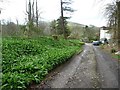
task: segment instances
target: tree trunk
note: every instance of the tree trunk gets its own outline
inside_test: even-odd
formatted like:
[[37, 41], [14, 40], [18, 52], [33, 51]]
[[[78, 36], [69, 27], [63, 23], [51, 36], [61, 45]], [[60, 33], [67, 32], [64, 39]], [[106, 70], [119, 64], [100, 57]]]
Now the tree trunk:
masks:
[[61, 18], [60, 18], [61, 20], [61, 24], [64, 37], [66, 39], [65, 29], [64, 25], [64, 21], [63, 8], [63, 4], [62, 0], [61, 1]]
[[32, 11], [31, 4], [31, 0], [29, 0], [28, 11], [28, 28], [29, 26], [28, 31], [28, 37], [32, 36], [31, 35], [31, 31], [32, 19]]
[[38, 7], [37, 0], [36, 1], [36, 25], [38, 29], [38, 17], [39, 19], [38, 12]]
[[118, 49], [120, 52], [120, 1], [118, 2], [117, 3], [117, 21], [118, 19], [117, 24], [117, 33], [118, 45]]
[[[113, 25], [109, 26], [112, 27], [113, 37], [112, 36], [113, 42], [116, 42], [117, 38], [117, 16], [116, 18], [115, 16]], [[117, 12], [116, 13], [117, 15]]]

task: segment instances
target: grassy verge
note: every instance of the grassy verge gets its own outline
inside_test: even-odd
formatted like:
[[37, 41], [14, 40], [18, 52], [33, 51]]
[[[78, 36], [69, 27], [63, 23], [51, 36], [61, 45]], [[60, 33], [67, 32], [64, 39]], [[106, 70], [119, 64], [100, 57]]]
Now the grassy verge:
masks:
[[120, 61], [120, 55], [114, 55], [112, 56]]
[[34, 39], [16, 38], [3, 38], [2, 57], [3, 58], [2, 63], [2, 73], [3, 71], [2, 78], [2, 89], [5, 90], [9, 90], [24, 89], [29, 85], [30, 85], [31, 82], [40, 83], [48, 73], [49, 71], [53, 69], [58, 65], [64, 62], [74, 54], [78, 51], [79, 51], [81, 47], [84, 43], [82, 43], [78, 40], [68, 40], [60, 39], [59, 41], [55, 40], [52, 39], [54, 38], [46, 37], [42, 37], [40, 38]]
[[116, 49], [116, 47], [111, 47], [107, 45], [101, 45], [101, 48], [106, 52], [110, 54], [111, 54], [112, 57], [116, 59], [120, 60], [120, 55], [116, 55], [115, 53]]

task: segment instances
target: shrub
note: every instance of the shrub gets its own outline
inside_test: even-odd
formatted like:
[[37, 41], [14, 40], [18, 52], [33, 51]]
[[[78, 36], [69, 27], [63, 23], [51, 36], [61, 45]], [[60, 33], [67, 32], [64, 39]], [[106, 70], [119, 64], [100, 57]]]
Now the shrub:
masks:
[[115, 53], [116, 51], [116, 49], [112, 48], [111, 51], [111, 53]]

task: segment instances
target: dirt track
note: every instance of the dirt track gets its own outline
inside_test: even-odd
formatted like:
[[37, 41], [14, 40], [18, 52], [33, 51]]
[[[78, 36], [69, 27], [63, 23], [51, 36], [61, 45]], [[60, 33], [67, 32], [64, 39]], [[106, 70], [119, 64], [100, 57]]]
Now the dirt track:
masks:
[[[34, 88], [38, 88], [36, 89], [42, 88], [118, 88], [119, 84], [118, 81], [119, 80], [118, 73], [118, 61], [114, 59], [109, 55], [101, 50], [100, 48], [91, 44], [86, 44], [84, 48], [84, 51], [80, 54], [75, 56], [70, 60], [66, 63], [57, 68], [48, 75], [46, 79], [43, 83], [41, 86], [41, 84], [33, 86], [31, 86], [31, 90]], [[120, 89], [117, 89], [118, 90]]]

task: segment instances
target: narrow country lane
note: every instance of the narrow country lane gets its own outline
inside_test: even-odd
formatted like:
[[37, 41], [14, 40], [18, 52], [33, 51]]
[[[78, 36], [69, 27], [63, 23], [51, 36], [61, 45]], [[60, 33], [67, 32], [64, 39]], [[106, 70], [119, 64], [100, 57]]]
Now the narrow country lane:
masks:
[[96, 53], [97, 67], [97, 72], [99, 72], [99, 82], [101, 87], [104, 88], [117, 88], [119, 85], [118, 86], [119, 82], [118, 84], [119, 80], [118, 82], [120, 75], [120, 73], [117, 71], [120, 70], [120, 69], [118, 69], [119, 64], [117, 60], [114, 59], [106, 53], [101, 51], [99, 47], [94, 47], [95, 53]]
[[118, 88], [119, 85], [118, 84], [119, 77], [118, 76], [118, 61], [113, 59], [112, 58], [112, 57], [104, 52], [98, 47], [91, 44], [86, 44], [82, 53], [75, 56], [70, 60], [66, 63], [62, 65], [53, 71], [47, 76], [45, 81], [43, 81], [43, 83], [39, 85], [31, 86], [31, 90], [35, 88], [114, 88], [114, 89], [115, 90], [120, 90], [115, 88]]

